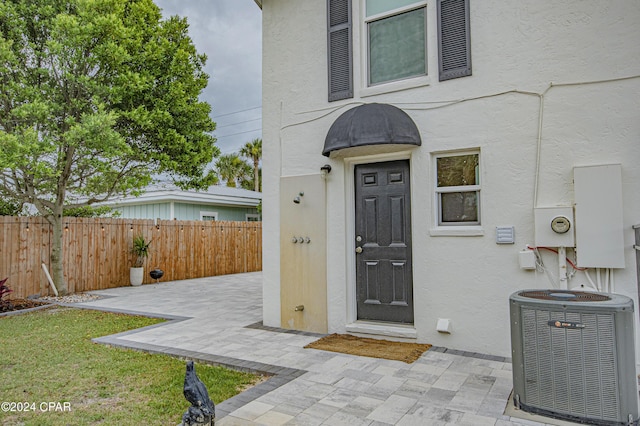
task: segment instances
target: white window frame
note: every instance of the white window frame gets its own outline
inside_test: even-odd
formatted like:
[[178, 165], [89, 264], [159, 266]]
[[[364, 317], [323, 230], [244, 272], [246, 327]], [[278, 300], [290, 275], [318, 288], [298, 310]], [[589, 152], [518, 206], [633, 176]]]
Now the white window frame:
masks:
[[[360, 95], [364, 97], [401, 90], [429, 85], [430, 84], [429, 69], [429, 61], [428, 59], [430, 50], [429, 43], [429, 24], [428, 26], [430, 11], [427, 0], [419, 0], [409, 5], [394, 9], [385, 12], [370, 16], [366, 16], [366, 0], [361, 0], [360, 4], [361, 12], [361, 21], [362, 71], [362, 86]], [[421, 75], [405, 77], [398, 79], [373, 84], [369, 85], [369, 23], [379, 20], [415, 10], [421, 9], [425, 8], [425, 41], [426, 45], [425, 70], [426, 75]]]
[[[251, 214], [247, 213], [246, 215], [245, 213], [245, 221], [260, 221], [260, 214], [253, 213]], [[254, 220], [249, 220], [252, 219]]]
[[[482, 158], [480, 149], [467, 149], [469, 150], [451, 151], [432, 153], [433, 174], [434, 208], [434, 214], [435, 224], [429, 233], [433, 236], [479, 236], [484, 235], [482, 224], [482, 199], [481, 195], [482, 183]], [[438, 158], [462, 156], [465, 155], [478, 155], [478, 181], [476, 185], [471, 185], [440, 187], [438, 185], [438, 175], [437, 164]], [[477, 209], [478, 221], [474, 222], [442, 223], [441, 219], [442, 215], [441, 198], [441, 194], [455, 192], [477, 192]]]
[[204, 217], [212, 217], [214, 218], [213, 221], [218, 221], [218, 212], [208, 211], [200, 211], [200, 219], [201, 221], [205, 220]]

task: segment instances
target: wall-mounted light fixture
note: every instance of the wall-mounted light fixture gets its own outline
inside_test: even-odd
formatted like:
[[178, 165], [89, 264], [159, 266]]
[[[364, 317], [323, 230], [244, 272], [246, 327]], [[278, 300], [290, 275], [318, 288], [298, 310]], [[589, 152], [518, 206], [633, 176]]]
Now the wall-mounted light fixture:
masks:
[[295, 197], [294, 196], [293, 202], [296, 204], [300, 204], [301, 200], [300, 196], [301, 197], [304, 196], [304, 192], [299, 192], [299, 195]]

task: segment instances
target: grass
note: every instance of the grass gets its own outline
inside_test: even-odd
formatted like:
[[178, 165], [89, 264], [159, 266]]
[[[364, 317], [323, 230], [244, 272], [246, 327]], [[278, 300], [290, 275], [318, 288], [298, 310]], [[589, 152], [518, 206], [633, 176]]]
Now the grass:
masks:
[[[6, 412], [0, 409], [0, 425], [90, 425], [94, 424], [115, 425], [175, 425], [180, 423], [182, 415], [190, 405], [182, 394], [186, 362], [167, 356], [109, 347], [91, 342], [93, 338], [155, 324], [163, 320], [87, 310], [64, 308], [52, 308], [27, 314], [0, 318], [0, 402], [28, 403], [36, 411], [22, 412]], [[210, 365], [196, 364], [196, 372], [208, 388], [210, 397], [216, 404], [238, 393], [258, 380], [257, 376]], [[61, 403], [50, 409], [48, 402]]]

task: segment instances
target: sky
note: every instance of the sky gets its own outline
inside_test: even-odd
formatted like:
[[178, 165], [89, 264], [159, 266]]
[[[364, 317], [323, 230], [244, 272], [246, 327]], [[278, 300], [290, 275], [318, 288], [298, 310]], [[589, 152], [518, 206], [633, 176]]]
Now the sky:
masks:
[[176, 15], [187, 18], [189, 26], [189, 34], [198, 52], [208, 55], [205, 71], [209, 76], [209, 84], [201, 95], [201, 100], [208, 102], [212, 108], [211, 117], [217, 125], [214, 135], [217, 139], [217, 145], [223, 154], [238, 152], [245, 143], [261, 137], [261, 42], [261, 10], [253, 0], [154, 0], [166, 17]]

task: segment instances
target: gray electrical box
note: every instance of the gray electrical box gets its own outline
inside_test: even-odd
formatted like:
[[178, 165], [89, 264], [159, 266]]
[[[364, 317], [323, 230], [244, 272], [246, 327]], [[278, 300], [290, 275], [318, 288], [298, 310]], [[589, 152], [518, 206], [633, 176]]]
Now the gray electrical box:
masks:
[[620, 164], [579, 167], [574, 167], [574, 182], [577, 260], [579, 267], [608, 268], [625, 268], [622, 181], [622, 169]]
[[635, 358], [633, 300], [623, 295], [552, 289], [554, 290], [522, 290], [510, 295], [511, 334], [514, 398], [515, 407], [532, 413], [589, 424], [624, 425], [635, 425], [638, 419], [638, 394]]

